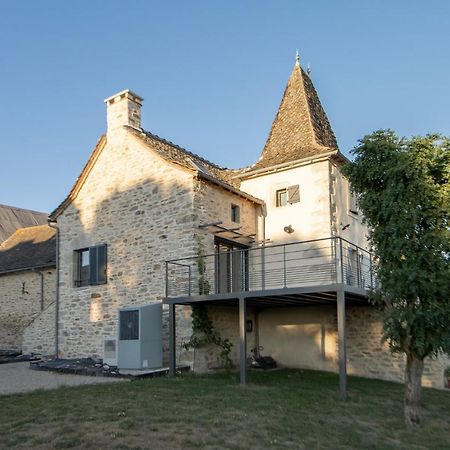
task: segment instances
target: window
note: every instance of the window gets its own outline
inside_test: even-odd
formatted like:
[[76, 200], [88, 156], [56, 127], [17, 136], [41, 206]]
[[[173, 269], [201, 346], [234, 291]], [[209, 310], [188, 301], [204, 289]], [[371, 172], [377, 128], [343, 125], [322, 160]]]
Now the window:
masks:
[[348, 211], [354, 214], [358, 214], [357, 199], [356, 195], [352, 192], [350, 184], [348, 184]]
[[97, 246], [81, 249], [75, 251], [75, 263], [76, 267], [75, 282], [75, 286], [79, 287], [84, 286], [102, 284], [106, 283], [107, 254], [106, 249], [106, 244]]
[[276, 206], [279, 207], [287, 205], [288, 203], [291, 204], [295, 203], [300, 202], [300, 196], [299, 185], [294, 185], [287, 188], [280, 189], [276, 191]]
[[231, 221], [237, 223], [241, 222], [240, 221], [240, 209], [238, 205], [232, 204], [231, 207]]
[[288, 196], [287, 189], [281, 189], [276, 191], [276, 206], [278, 207], [285, 206], [287, 203]]

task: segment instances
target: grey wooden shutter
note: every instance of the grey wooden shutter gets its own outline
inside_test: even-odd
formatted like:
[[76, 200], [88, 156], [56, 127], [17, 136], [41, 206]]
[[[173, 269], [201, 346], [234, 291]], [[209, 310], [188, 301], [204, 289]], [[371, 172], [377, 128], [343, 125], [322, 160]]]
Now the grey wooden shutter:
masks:
[[90, 284], [102, 284], [106, 283], [106, 261], [107, 263], [106, 254], [106, 245], [103, 245], [90, 248], [89, 259], [90, 257]]
[[292, 204], [295, 203], [300, 202], [300, 196], [299, 185], [288, 186], [288, 203]]
[[97, 247], [97, 271], [98, 269], [97, 278], [97, 282], [100, 283], [106, 283], [107, 279], [106, 277], [107, 275], [107, 248], [106, 244], [101, 246]]

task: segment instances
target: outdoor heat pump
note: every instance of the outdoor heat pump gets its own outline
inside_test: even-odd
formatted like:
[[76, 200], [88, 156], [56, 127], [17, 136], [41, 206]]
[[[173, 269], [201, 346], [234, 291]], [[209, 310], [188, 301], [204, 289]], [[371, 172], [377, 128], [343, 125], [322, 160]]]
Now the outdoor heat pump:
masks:
[[117, 365], [119, 369], [145, 369], [158, 368], [162, 367], [162, 303], [153, 304], [123, 308], [119, 309], [118, 320], [118, 344]]

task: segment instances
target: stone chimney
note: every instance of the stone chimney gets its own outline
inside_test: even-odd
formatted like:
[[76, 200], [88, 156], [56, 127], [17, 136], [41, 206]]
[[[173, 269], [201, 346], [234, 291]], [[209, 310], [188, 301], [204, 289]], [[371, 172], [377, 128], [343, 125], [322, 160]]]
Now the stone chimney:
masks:
[[141, 128], [141, 108], [143, 100], [140, 96], [127, 89], [116, 94], [106, 99], [105, 102], [107, 106], [107, 132], [108, 134], [126, 125], [139, 129]]

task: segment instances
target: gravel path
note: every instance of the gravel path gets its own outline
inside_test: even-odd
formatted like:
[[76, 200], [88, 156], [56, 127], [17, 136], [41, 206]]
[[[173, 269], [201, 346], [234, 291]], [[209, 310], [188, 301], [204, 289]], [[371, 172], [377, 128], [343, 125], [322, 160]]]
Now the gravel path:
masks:
[[21, 363], [0, 364], [0, 395], [30, 392], [39, 389], [54, 389], [63, 386], [74, 386], [81, 385], [102, 383], [123, 382], [128, 380], [119, 378], [97, 377], [84, 376], [78, 375], [62, 374], [44, 371], [38, 371], [29, 369], [29, 362], [19, 362]]

